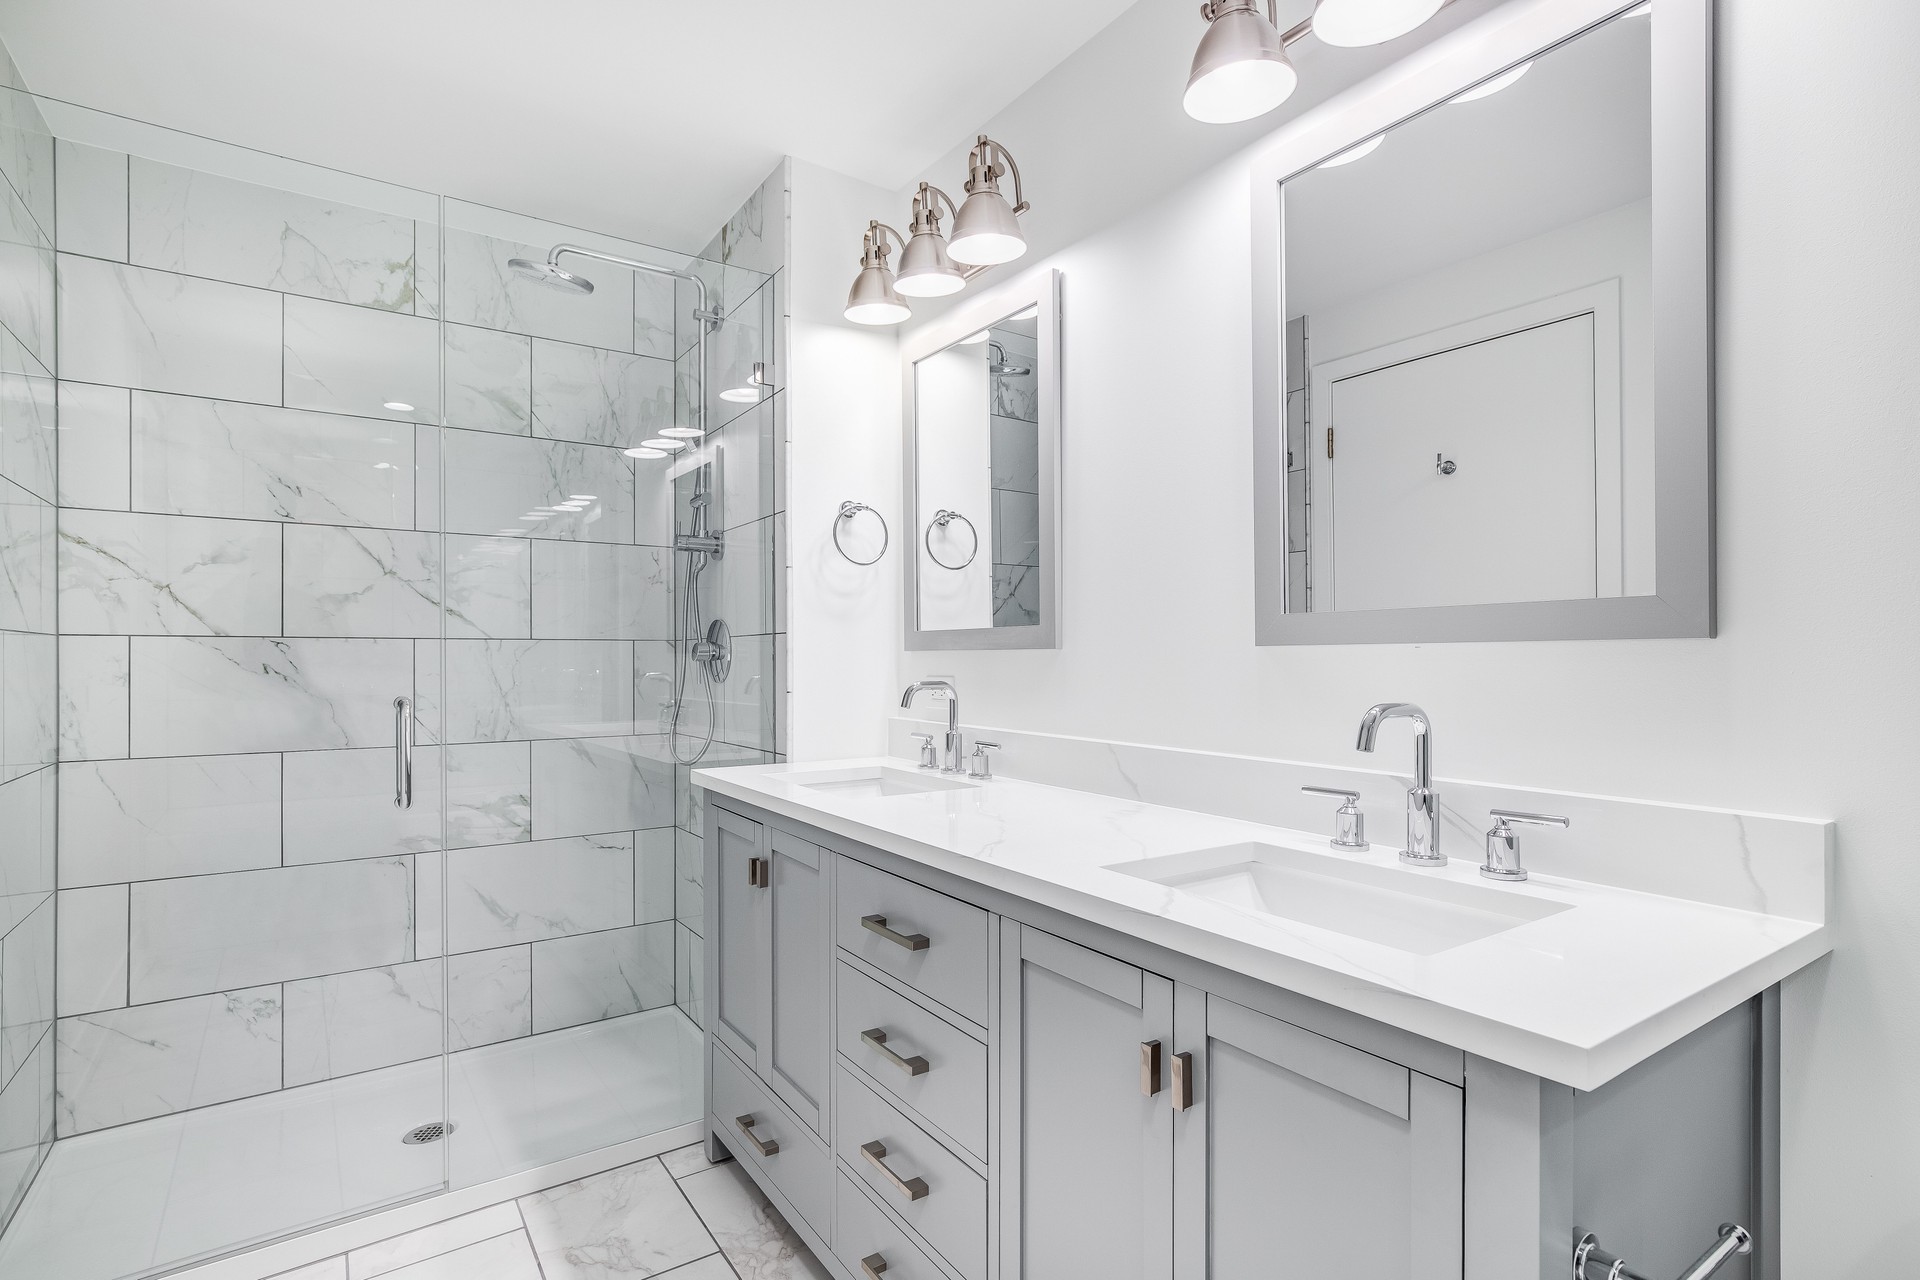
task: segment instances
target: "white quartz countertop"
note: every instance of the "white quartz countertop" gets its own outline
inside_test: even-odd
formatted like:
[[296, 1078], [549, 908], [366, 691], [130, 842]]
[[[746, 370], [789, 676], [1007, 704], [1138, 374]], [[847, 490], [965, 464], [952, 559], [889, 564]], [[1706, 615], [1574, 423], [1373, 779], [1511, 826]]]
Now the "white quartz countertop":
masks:
[[[1825, 925], [1539, 874], [1524, 883], [1495, 885], [1478, 875], [1478, 850], [1437, 870], [1402, 867], [1395, 849], [1379, 844], [1361, 854], [1332, 851], [1323, 835], [1004, 778], [942, 791], [883, 796], [814, 789], [797, 780], [835, 770], [886, 768], [913, 775], [910, 763], [878, 758], [696, 770], [694, 784], [732, 799], [1516, 1068], [1578, 1088], [1595, 1088], [1830, 950]], [[1241, 909], [1109, 868], [1139, 860], [1242, 843], [1266, 844], [1384, 868], [1417, 880], [1437, 877], [1571, 907], [1432, 954], [1419, 954], [1327, 929]]]

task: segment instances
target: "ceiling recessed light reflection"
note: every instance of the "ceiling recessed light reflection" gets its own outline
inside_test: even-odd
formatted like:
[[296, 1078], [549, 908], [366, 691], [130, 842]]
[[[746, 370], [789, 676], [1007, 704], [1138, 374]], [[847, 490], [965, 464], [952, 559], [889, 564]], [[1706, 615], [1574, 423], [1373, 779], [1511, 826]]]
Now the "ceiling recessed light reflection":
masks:
[[585, 502], [591, 502], [595, 500], [598, 495], [569, 495], [569, 501], [578, 503]]
[[987, 341], [990, 335], [990, 330], [982, 330], [959, 339], [958, 345], [974, 345]]
[[1324, 161], [1316, 167], [1322, 169], [1344, 166], [1360, 159], [1370, 154], [1384, 142], [1385, 135], [1381, 133]]
[[399, 412], [413, 412], [415, 408], [412, 404], [398, 401], [388, 401], [383, 404], [384, 408], [390, 411]]
[[1534, 63], [1530, 60], [1465, 91], [1450, 99], [1450, 104], [1459, 104], [1473, 101], [1490, 96], [1512, 85], [1525, 75]]
[[676, 439], [699, 439], [705, 434], [701, 429], [688, 426], [675, 426], [661, 429], [660, 436]]
[[652, 438], [640, 441], [640, 447], [644, 448], [674, 452], [687, 448], [689, 443], [681, 439]]
[[666, 451], [645, 447], [626, 448], [623, 452], [626, 456], [641, 459], [660, 459], [669, 456]]

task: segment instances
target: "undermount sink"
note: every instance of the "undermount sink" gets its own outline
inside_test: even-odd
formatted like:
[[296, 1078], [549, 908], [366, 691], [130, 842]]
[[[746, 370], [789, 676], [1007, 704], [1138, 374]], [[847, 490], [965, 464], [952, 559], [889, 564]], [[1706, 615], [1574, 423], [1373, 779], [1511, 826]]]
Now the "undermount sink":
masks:
[[823, 771], [789, 775], [786, 780], [796, 785], [829, 794], [867, 798], [876, 798], [965, 789], [972, 784], [930, 774], [879, 766], [865, 768]]
[[1266, 844], [1244, 843], [1110, 865], [1110, 870], [1148, 880], [1258, 916], [1283, 918], [1418, 955], [1436, 954], [1567, 910], [1567, 905], [1482, 886], [1433, 877], [1431, 873], [1368, 864]]

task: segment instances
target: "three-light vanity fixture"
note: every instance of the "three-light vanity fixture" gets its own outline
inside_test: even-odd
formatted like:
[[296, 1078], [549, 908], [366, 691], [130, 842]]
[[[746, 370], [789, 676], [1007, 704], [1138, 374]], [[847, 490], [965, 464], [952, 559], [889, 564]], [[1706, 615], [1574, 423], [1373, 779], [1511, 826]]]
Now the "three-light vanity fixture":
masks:
[[1328, 46], [1358, 47], [1382, 43], [1416, 29], [1436, 13], [1448, 0], [1317, 0], [1312, 16], [1282, 33], [1278, 26], [1276, 0], [1265, 0], [1265, 13], [1260, 12], [1261, 0], [1204, 0], [1200, 12], [1209, 24], [1195, 54], [1183, 104], [1189, 116], [1206, 123], [1233, 123], [1254, 118], [1280, 106], [1295, 90], [1299, 79], [1286, 48], [1311, 33]]
[[[909, 236], [878, 220], [871, 221], [864, 237], [859, 271], [849, 295], [844, 317], [858, 324], [897, 325], [912, 315], [906, 297], [943, 297], [960, 291], [969, 279], [987, 267], [1018, 259], [1028, 248], [1017, 217], [1028, 210], [1017, 164], [1003, 145], [981, 134], [970, 154], [964, 200], [957, 207], [944, 191], [923, 181], [913, 197]], [[1010, 204], [999, 188], [1002, 177], [1012, 178], [1014, 201]], [[942, 206], [953, 217], [950, 235], [941, 231]], [[896, 245], [900, 252], [898, 274], [886, 261]]]

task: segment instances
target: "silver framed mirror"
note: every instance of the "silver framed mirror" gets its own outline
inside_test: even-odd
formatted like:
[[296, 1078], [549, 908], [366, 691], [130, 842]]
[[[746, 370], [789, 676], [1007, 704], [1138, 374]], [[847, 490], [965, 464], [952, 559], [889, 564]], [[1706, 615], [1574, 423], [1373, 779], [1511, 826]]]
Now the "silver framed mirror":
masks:
[[1053, 269], [1037, 269], [952, 310], [902, 338], [905, 508], [908, 522], [903, 537], [905, 647], [910, 650], [1053, 648], [1059, 637], [1060, 277]]
[[1712, 0], [1569, 0], [1553, 32], [1516, 23], [1501, 40], [1465, 44], [1400, 95], [1397, 119], [1349, 109], [1347, 131], [1301, 129], [1256, 160], [1253, 189], [1256, 642], [1260, 645], [1713, 636]]

